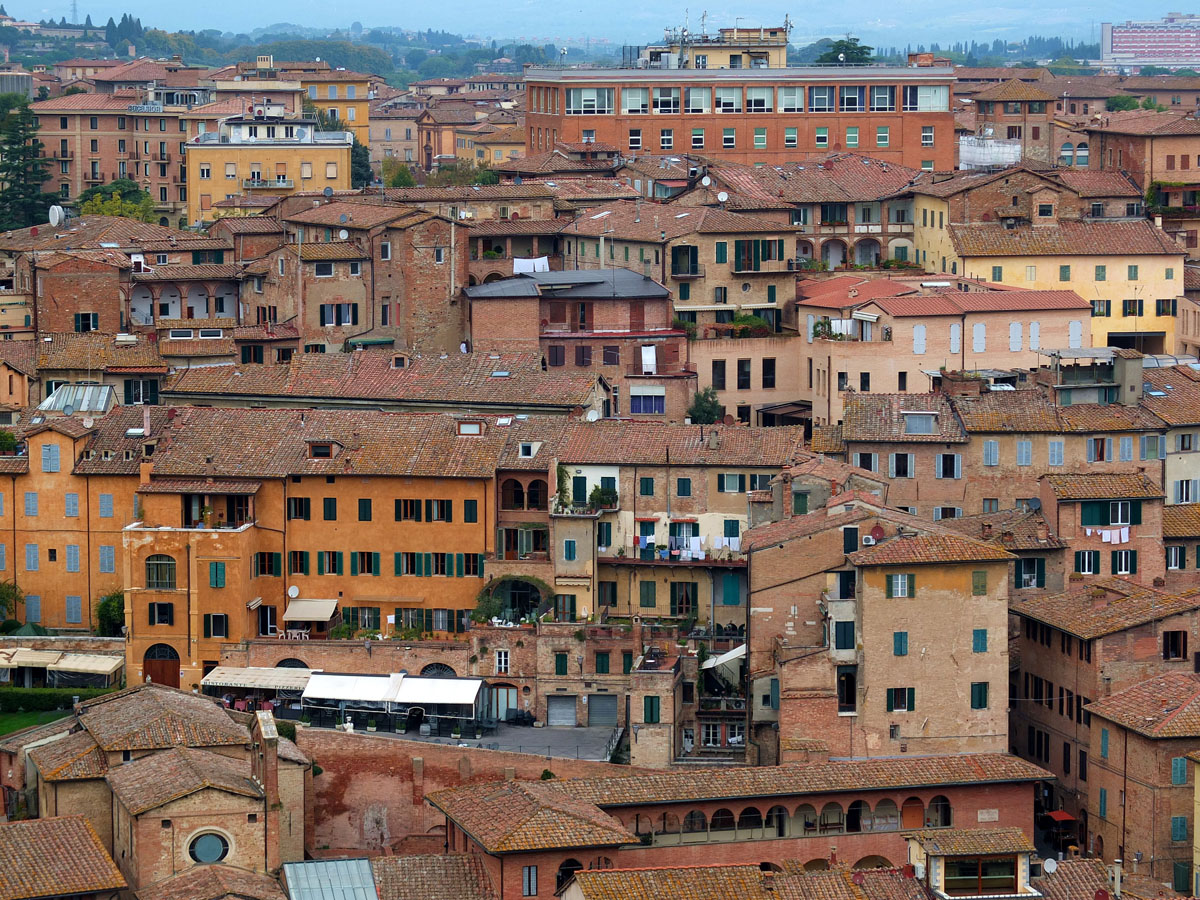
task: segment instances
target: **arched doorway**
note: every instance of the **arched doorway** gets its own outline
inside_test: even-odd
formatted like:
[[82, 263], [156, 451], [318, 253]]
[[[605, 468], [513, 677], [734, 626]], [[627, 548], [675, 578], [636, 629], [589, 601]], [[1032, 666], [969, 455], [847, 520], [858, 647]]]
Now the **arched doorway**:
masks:
[[561, 890], [574, 875], [578, 871], [584, 868], [582, 864], [578, 860], [572, 859], [566, 859], [560, 866], [557, 873], [556, 882], [556, 892]]
[[1102, 836], [1097, 834], [1094, 838], [1094, 842], [1093, 853], [1095, 857], [1102, 860], [1105, 859], [1104, 850], [1104, 842]]
[[858, 265], [877, 266], [880, 259], [880, 245], [878, 241], [874, 239], [865, 239], [858, 241], [855, 245], [855, 260]]
[[176, 650], [168, 644], [154, 644], [147, 650], [143, 660], [142, 670], [145, 679], [154, 683], [176, 688], [180, 687], [180, 658]]
[[832, 270], [840, 267], [845, 264], [846, 260], [847, 252], [846, 244], [839, 240], [828, 240], [823, 243], [821, 249], [821, 258], [827, 269]]
[[901, 808], [901, 820], [900, 824], [902, 829], [918, 829], [924, 827], [924, 804], [919, 798], [911, 797], [905, 800]]
[[432, 663], [422, 668], [420, 672], [420, 677], [445, 678], [456, 678], [457, 675], [454, 669], [449, 666], [442, 663]]

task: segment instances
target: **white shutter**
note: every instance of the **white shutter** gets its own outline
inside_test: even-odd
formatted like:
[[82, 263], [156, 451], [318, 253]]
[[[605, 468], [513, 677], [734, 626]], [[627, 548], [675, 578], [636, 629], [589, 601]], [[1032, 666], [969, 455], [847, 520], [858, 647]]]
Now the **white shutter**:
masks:
[[1040, 323], [1036, 321], [1030, 323], [1029, 328], [1029, 350], [1040, 350]]
[[1069, 322], [1069, 349], [1080, 349], [1082, 346], [1082, 324], [1079, 320]]
[[926, 325], [913, 325], [913, 353], [920, 356], [926, 352]]
[[954, 456], [954, 479], [961, 479], [961, 455], [956, 453]]
[[972, 350], [976, 353], [981, 353], [986, 351], [986, 324], [982, 322], [978, 322], [973, 325], [972, 334]]
[[915, 477], [915, 454], [907, 454], [907, 477], [911, 478]]
[[888, 457], [889, 463], [888, 462], [889, 469], [888, 473], [890, 478], [896, 478], [896, 458], [897, 454], [893, 453], [889, 453]]
[[1022, 348], [1022, 327], [1021, 322], [1010, 322], [1009, 333], [1009, 346], [1010, 352], [1020, 352]]
[[950, 352], [956, 354], [960, 352], [961, 348], [961, 323], [952, 323], [950, 327]]
[[807, 342], [812, 343], [814, 339], [814, 332], [815, 316], [812, 314], [807, 314]]
[[942, 507], [934, 507], [933, 517], [934, 521], [938, 521], [942, 519]]

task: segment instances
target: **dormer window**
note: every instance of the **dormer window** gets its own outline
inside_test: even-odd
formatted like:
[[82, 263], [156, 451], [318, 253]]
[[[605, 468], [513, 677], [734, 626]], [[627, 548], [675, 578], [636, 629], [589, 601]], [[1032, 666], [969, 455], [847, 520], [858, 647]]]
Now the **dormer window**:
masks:
[[329, 459], [333, 457], [333, 444], [329, 442], [311, 442], [309, 445], [309, 457], [315, 459]]
[[126, 449], [124, 452], [124, 457], [125, 461], [132, 461], [135, 457], [135, 451], [131, 449]]
[[114, 451], [110, 450], [104, 450], [102, 456], [103, 460], [112, 460], [114, 456]]
[[392, 362], [392, 368], [405, 368], [407, 364], [407, 358], [402, 355], [394, 355]]
[[924, 435], [931, 435], [935, 433], [937, 416], [936, 412], [904, 412], [905, 434]]
[[460, 436], [477, 436], [483, 434], [483, 423], [476, 421], [467, 421], [463, 422], [459, 422], [457, 431]]
[[536, 450], [535, 445], [531, 442], [522, 442], [520, 445], [520, 450], [519, 455], [523, 458], [532, 458], [535, 454]]

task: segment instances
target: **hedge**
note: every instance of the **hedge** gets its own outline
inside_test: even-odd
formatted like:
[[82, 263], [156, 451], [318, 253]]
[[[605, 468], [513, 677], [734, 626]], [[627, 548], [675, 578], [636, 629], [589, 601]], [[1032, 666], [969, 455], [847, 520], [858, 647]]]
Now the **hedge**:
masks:
[[70, 711], [73, 707], [74, 698], [78, 697], [81, 702], [114, 692], [118, 688], [79, 688], [75, 689], [4, 687], [0, 689], [0, 711], [4, 713], [59, 710]]

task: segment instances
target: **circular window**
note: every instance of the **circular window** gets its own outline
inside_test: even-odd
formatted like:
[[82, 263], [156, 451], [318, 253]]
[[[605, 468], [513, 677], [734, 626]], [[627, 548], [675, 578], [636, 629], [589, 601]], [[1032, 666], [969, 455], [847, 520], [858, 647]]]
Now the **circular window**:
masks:
[[229, 843], [222, 835], [214, 833], [205, 833], [196, 837], [189, 846], [189, 853], [192, 859], [198, 863], [207, 864], [221, 862], [229, 853]]
[[751, 284], [748, 282], [741, 284], [741, 290], [744, 292], [749, 292], [751, 289]]

